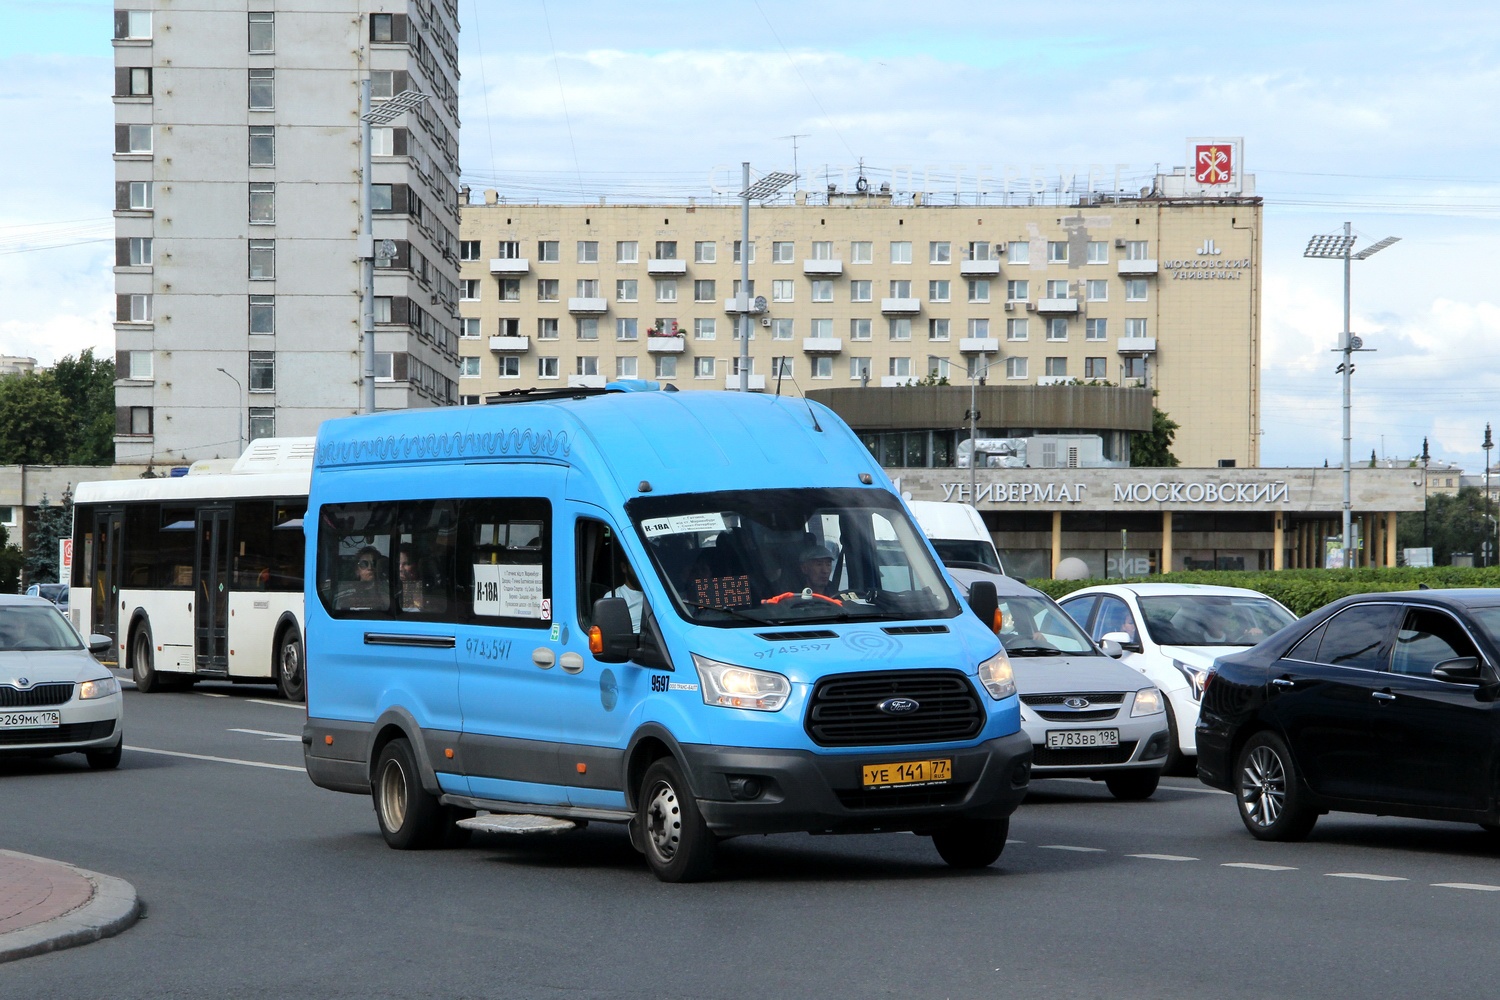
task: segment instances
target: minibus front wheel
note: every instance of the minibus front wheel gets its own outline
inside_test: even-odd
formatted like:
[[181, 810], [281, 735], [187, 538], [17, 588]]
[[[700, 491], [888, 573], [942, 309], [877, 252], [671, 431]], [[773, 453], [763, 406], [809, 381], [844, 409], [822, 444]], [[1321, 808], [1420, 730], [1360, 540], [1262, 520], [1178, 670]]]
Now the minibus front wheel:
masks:
[[961, 869], [976, 869], [991, 866], [1002, 854], [1008, 834], [1009, 818], [998, 820], [961, 820], [933, 832], [932, 839], [939, 854], [949, 866]]
[[637, 806], [637, 822], [646, 858], [654, 874], [663, 882], [693, 882], [707, 877], [713, 866], [716, 842], [701, 815], [680, 767], [674, 759], [667, 757], [655, 761], [647, 770], [643, 778]]
[[389, 741], [382, 749], [377, 762], [371, 787], [373, 802], [382, 834], [388, 845], [399, 850], [419, 850], [436, 846], [443, 838], [447, 818], [435, 797], [422, 788], [418, 767], [410, 744], [404, 737]]

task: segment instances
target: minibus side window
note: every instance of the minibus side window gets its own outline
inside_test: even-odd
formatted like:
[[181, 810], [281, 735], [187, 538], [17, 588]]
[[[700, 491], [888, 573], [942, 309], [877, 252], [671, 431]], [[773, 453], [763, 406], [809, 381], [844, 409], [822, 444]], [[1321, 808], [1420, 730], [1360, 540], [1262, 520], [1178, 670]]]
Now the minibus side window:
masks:
[[373, 504], [360, 503], [324, 506], [320, 515], [320, 550], [318, 556], [318, 591], [324, 606], [336, 617], [360, 617], [388, 611], [391, 606], [391, 569], [392, 525], [395, 520], [395, 503]]
[[542, 498], [497, 498], [460, 501], [454, 571], [457, 619], [477, 624], [513, 627], [549, 628], [552, 620], [552, 518], [550, 502]]
[[580, 627], [586, 631], [592, 624], [593, 605], [596, 600], [607, 597], [619, 597], [626, 600], [631, 613], [633, 632], [640, 633], [644, 597], [637, 574], [627, 558], [616, 534], [609, 525], [594, 519], [580, 518], [577, 523], [576, 536], [577, 568], [577, 602]]
[[452, 609], [458, 604], [454, 592], [454, 565], [458, 532], [457, 502], [452, 500], [403, 501], [397, 525], [395, 567], [396, 606], [403, 614], [442, 619], [452, 617]]

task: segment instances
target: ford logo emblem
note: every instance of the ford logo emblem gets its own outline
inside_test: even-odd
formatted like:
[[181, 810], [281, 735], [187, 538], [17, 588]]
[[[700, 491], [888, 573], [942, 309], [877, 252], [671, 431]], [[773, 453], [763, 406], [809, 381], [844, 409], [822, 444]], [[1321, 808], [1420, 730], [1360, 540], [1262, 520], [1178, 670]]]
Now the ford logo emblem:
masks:
[[920, 707], [920, 703], [910, 698], [900, 697], [885, 699], [877, 705], [878, 709], [886, 714], [895, 715], [908, 714], [917, 711]]
[[1091, 703], [1088, 699], [1080, 697], [1071, 697], [1064, 700], [1064, 705], [1070, 709], [1079, 710], [1090, 708]]

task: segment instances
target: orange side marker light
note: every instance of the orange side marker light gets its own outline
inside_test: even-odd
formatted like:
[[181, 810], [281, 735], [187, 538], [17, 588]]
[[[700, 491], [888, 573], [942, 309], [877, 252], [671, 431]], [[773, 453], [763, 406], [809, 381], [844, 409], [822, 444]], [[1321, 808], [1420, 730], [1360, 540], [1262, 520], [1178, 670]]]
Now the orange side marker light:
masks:
[[602, 637], [602, 633], [599, 627], [596, 625], [589, 628], [589, 648], [591, 653], [596, 654], [602, 653], [604, 648]]
[[325, 736], [325, 745], [333, 745], [334, 741], [333, 735], [329, 734]]

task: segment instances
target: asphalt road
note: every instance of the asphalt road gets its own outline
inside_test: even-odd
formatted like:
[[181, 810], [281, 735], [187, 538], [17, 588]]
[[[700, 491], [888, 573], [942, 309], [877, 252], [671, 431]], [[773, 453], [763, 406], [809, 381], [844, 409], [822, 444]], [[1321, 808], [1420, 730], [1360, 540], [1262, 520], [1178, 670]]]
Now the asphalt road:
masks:
[[118, 772], [90, 773], [79, 756], [36, 762], [0, 761], [0, 847], [56, 858], [131, 881], [147, 907], [146, 918], [117, 938], [0, 966], [0, 998], [365, 997], [723, 998], [738, 997], [1471, 997], [1493, 994], [1500, 915], [1500, 844], [1476, 827], [1351, 816], [1325, 817], [1306, 844], [1261, 844], [1244, 833], [1229, 797], [1180, 778], [1168, 779], [1151, 802], [1119, 804], [1093, 782], [1039, 782], [1012, 823], [1012, 842], [992, 870], [956, 873], [942, 864], [928, 840], [909, 835], [743, 838], [724, 845], [718, 880], [688, 887], [659, 884], [615, 825], [556, 835], [482, 836], [458, 851], [395, 852], [383, 845], [368, 799], [316, 789], [301, 771], [301, 711], [259, 688], [204, 684], [193, 692], [127, 696], [126, 755]]

